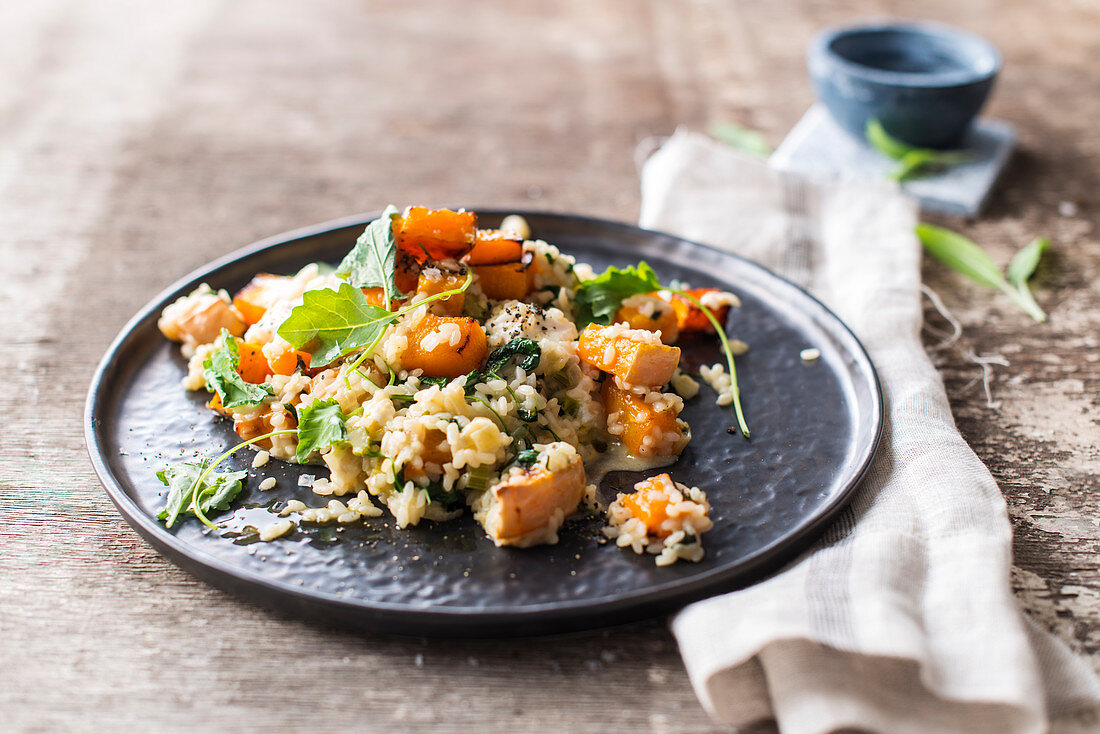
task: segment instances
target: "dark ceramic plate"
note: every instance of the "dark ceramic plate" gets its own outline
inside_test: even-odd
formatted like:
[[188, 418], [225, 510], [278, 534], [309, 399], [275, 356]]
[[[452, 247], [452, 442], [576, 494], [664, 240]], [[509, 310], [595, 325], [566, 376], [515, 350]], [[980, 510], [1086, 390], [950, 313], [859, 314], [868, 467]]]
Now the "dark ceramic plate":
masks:
[[[694, 438], [671, 471], [676, 480], [706, 489], [716, 527], [705, 536], [705, 560], [658, 568], [651, 558], [597, 543], [600, 521], [588, 517], [566, 522], [558, 545], [521, 550], [496, 548], [469, 517], [399, 531], [387, 517], [345, 528], [304, 526], [274, 543], [256, 542], [245, 526], [263, 526], [287, 499], [323, 504], [297, 481], [299, 474], [325, 471], [273, 462], [251, 473], [234, 511], [218, 518], [230, 531], [210, 532], [191, 519], [168, 531], [154, 516], [164, 505], [163, 488], [154, 473], [170, 461], [219, 453], [237, 442], [229, 424], [203, 407], [204, 394], [184, 392], [179, 383], [186, 366], [175, 345], [162, 338], [155, 324], [162, 307], [203, 282], [234, 292], [258, 272], [289, 273], [311, 261], [339, 261], [371, 216], [342, 220], [270, 238], [224, 258], [174, 284], [148, 304], [121, 332], [98, 367], [87, 400], [86, 435], [92, 461], [114, 504], [130, 525], [170, 560], [212, 584], [256, 602], [319, 620], [384, 632], [442, 636], [512, 636], [566, 631], [615, 624], [671, 611], [702, 597], [736, 588], [774, 570], [808, 545], [852, 495], [874, 454], [882, 426], [882, 400], [874, 368], [854, 335], [818, 301], [787, 281], [741, 258], [671, 236], [617, 223], [566, 215], [524, 212], [535, 234], [600, 269], [648, 260], [664, 282], [677, 277], [696, 286], [719, 286], [738, 294], [744, 303], [730, 318], [730, 333], [753, 347], [738, 363], [752, 440], [728, 434], [730, 411], [718, 408], [708, 387], [684, 410]], [[685, 361], [693, 365], [721, 361], [715, 338], [685, 347]], [[611, 473], [600, 487], [604, 501], [639, 479], [640, 474]], [[278, 488], [264, 493], [256, 488], [262, 476], [277, 476]], [[253, 453], [243, 450], [227, 464], [248, 469]], [[822, 358], [808, 365], [798, 355], [807, 347], [819, 348]], [[481, 211], [481, 221], [491, 226], [507, 212]]]

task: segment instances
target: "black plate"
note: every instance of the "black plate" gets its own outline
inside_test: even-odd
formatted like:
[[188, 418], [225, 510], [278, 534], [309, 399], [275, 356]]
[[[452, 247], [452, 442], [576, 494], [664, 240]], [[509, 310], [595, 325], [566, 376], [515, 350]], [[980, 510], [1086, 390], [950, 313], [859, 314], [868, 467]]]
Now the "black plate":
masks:
[[[237, 442], [230, 425], [203, 407], [204, 394], [186, 392], [178, 385], [186, 363], [155, 327], [161, 308], [202, 282], [234, 292], [258, 272], [288, 273], [311, 261], [338, 261], [372, 216], [340, 220], [270, 238], [216, 261], [167, 288], [128, 323], [104, 356], [91, 385], [86, 408], [86, 436], [92, 461], [114, 504], [130, 525], [170, 560], [212, 584], [262, 604], [319, 619], [378, 631], [424, 635], [503, 636], [559, 632], [626, 622], [676, 609], [691, 601], [738, 586], [775, 569], [812, 541], [851, 495], [874, 455], [882, 425], [882, 398], [873, 366], [859, 342], [837, 317], [795, 285], [744, 259], [675, 237], [622, 224], [568, 215], [524, 212], [535, 234], [598, 268], [649, 260], [664, 282], [676, 277], [697, 286], [719, 286], [738, 294], [744, 303], [730, 318], [730, 334], [752, 345], [738, 365], [752, 441], [726, 433], [732, 415], [714, 404], [714, 394], [706, 385], [684, 411], [694, 437], [671, 472], [678, 481], [704, 488], [712, 504], [713, 530], [705, 536], [706, 559], [659, 569], [651, 558], [597, 543], [599, 520], [574, 518], [563, 527], [559, 545], [520, 550], [495, 548], [470, 518], [398, 531], [388, 516], [343, 529], [306, 526], [272, 543], [239, 544], [189, 519], [169, 531], [153, 517], [164, 506], [163, 490], [154, 473], [168, 462], [202, 453], [212, 456]], [[290, 466], [274, 460], [261, 470], [252, 470], [235, 512], [219, 519], [236, 528], [273, 520], [265, 504], [294, 498], [324, 504], [296, 481], [300, 473], [324, 473], [324, 469]], [[685, 361], [713, 363], [722, 359], [713, 337], [684, 350]], [[605, 501], [641, 477], [623, 472], [610, 474], [600, 487]], [[279, 478], [278, 488], [264, 493], [255, 487], [267, 474]], [[806, 347], [819, 348], [822, 358], [808, 365], [798, 355]], [[253, 452], [241, 451], [228, 465], [247, 469]], [[508, 212], [481, 211], [481, 221], [490, 226]]]

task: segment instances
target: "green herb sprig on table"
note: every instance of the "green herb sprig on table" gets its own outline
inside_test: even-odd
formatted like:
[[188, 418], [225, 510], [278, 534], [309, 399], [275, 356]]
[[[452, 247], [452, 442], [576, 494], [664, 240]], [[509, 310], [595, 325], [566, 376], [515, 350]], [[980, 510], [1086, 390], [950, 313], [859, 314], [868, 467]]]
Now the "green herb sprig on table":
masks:
[[1051, 246], [1047, 238], [1037, 238], [1019, 251], [1013, 258], [1004, 274], [988, 254], [969, 238], [941, 227], [928, 224], [919, 224], [916, 228], [916, 233], [925, 250], [943, 264], [983, 286], [1000, 290], [1035, 321], [1042, 322], [1047, 321], [1047, 315], [1036, 302], [1028, 286], [1028, 281], [1034, 273], [1043, 255]]
[[709, 126], [708, 131], [712, 137], [721, 142], [754, 155], [765, 158], [772, 154], [772, 149], [764, 137], [758, 132], [730, 122], [714, 122]]
[[750, 438], [750, 433], [741, 402], [734, 355], [723, 325], [719, 323], [713, 312], [696, 298], [682, 290], [661, 285], [651, 267], [644, 260], [636, 265], [623, 269], [610, 267], [597, 277], [583, 281], [578, 285], [575, 301], [577, 305], [577, 326], [582, 328], [590, 323], [609, 324], [621, 307], [622, 302], [631, 296], [662, 290], [666, 290], [689, 301], [704, 314], [719, 337], [732, 381], [733, 405], [739, 429], [745, 438]]
[[866, 139], [876, 150], [899, 162], [897, 166], [890, 174], [890, 178], [899, 182], [903, 182], [941, 171], [972, 159], [971, 154], [961, 151], [943, 151], [917, 147], [906, 144], [889, 135], [878, 119], [870, 119], [867, 124], [865, 130]]

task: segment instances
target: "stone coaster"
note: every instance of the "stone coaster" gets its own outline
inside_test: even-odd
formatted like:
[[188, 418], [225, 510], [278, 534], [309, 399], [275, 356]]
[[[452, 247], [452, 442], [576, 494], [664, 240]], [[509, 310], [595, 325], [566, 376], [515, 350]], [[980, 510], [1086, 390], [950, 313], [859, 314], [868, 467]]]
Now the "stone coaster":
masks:
[[[978, 118], [965, 140], [964, 149], [973, 153], [973, 159], [936, 174], [902, 183], [903, 190], [918, 199], [922, 209], [971, 218], [979, 215], [997, 179], [1011, 155], [1016, 139], [1015, 128], [1009, 123], [1001, 120]], [[881, 154], [865, 143], [856, 140], [837, 125], [824, 107], [815, 104], [793, 128], [769, 160], [769, 165], [776, 170], [788, 171], [819, 177], [888, 179], [897, 162]]]

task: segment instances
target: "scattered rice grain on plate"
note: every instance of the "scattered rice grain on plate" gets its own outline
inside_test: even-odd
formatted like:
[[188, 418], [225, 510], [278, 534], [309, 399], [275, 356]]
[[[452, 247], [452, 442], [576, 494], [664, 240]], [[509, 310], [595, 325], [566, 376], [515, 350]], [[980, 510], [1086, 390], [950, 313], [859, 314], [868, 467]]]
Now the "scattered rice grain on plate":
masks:
[[252, 467], [257, 469], [262, 467], [267, 464], [270, 458], [270, 452], [266, 450], [260, 450], [255, 456], [252, 462]]
[[283, 519], [274, 522], [264, 527], [260, 532], [260, 539], [265, 542], [271, 541], [284, 535], [291, 531], [295, 527], [294, 523], [289, 520]]
[[808, 348], [800, 351], [800, 359], [805, 362], [812, 362], [818, 360], [821, 355], [820, 350], [815, 348]]
[[259, 485], [259, 489], [262, 491], [266, 491], [272, 489], [276, 486], [277, 480], [273, 477], [266, 477]]

